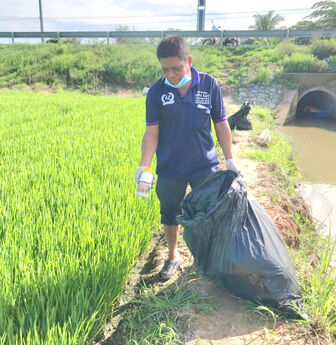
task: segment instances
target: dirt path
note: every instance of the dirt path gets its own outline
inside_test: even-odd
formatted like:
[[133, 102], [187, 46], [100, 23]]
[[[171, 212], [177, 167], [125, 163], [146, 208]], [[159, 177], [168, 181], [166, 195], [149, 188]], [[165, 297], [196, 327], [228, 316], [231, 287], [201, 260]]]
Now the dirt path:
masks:
[[[211, 313], [205, 314], [194, 310], [188, 311], [188, 321], [181, 337], [186, 345], [220, 345], [236, 345], [251, 344], [255, 345], [268, 344], [309, 344], [304, 337], [299, 335], [300, 327], [292, 325], [283, 321], [267, 320], [247, 307], [250, 305], [245, 301], [230, 295], [225, 288], [197, 273], [197, 269], [193, 264], [193, 259], [186, 245], [180, 235], [179, 245], [180, 251], [185, 260], [181, 271], [176, 274], [174, 278], [161, 285], [162, 289], [176, 283], [181, 286], [186, 284], [196, 291], [208, 297], [213, 307]], [[271, 202], [272, 191], [276, 186], [275, 180], [271, 177], [265, 164], [241, 158], [235, 158], [241, 169], [250, 191], [264, 207], [276, 224], [286, 242], [290, 244], [295, 244], [297, 229], [294, 221], [286, 211], [290, 204], [294, 207], [304, 207], [295, 200], [288, 200], [285, 195], [277, 206]], [[162, 234], [150, 252], [147, 261], [139, 272], [140, 278], [148, 287], [157, 283], [157, 274], [160, 270], [167, 256], [167, 251]], [[240, 132], [234, 133], [234, 156], [238, 157], [246, 148], [250, 139], [250, 132]], [[117, 332], [106, 334], [105, 340], [99, 344], [123, 344], [122, 340], [118, 339]], [[232, 99], [225, 99], [228, 115], [233, 113], [241, 106], [233, 103]], [[220, 157], [222, 168], [226, 168], [223, 157]]]

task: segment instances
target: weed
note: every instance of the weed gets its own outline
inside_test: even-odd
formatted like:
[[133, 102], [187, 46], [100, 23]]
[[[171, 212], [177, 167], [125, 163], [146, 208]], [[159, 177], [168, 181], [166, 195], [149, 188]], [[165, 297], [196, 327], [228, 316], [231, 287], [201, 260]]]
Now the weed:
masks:
[[126, 345], [178, 344], [183, 344], [180, 340], [181, 326], [186, 323], [185, 319], [189, 314], [189, 309], [195, 307], [199, 310], [203, 307], [208, 310], [208, 299], [194, 292], [187, 286], [183, 286], [162, 291], [157, 294], [144, 294], [132, 301], [134, 307], [128, 310], [126, 314], [118, 337], [122, 338]]

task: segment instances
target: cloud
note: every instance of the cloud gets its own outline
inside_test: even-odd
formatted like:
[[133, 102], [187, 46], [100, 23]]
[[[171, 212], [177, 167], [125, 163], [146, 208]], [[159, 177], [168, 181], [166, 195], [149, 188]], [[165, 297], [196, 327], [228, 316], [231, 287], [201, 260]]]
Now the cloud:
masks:
[[[185, 30], [196, 30], [197, 0], [191, 0], [146, 0], [142, 1], [136, 0], [121, 1], [113, 0], [60, 0], [56, 1], [48, 0], [42, 0], [45, 31], [98, 30], [112, 30], [121, 25], [128, 25], [131, 29], [142, 30], [165, 30], [169, 27]], [[259, 11], [265, 11], [274, 7], [287, 9], [294, 8], [307, 8], [317, 1], [311, 0], [296, 0], [294, 6], [291, 0], [284, 0], [275, 4], [265, 0], [255, 0], [249, 3], [242, 0], [236, 0], [232, 2], [213, 0], [206, 0], [206, 29], [211, 29], [211, 19], [226, 29], [245, 29], [254, 21], [253, 14]], [[22, 0], [12, 0], [10, 1], [0, 1], [0, 31], [38, 31], [40, 27], [38, 1]], [[285, 14], [285, 20], [293, 22], [300, 20], [304, 15]], [[214, 16], [210, 13], [222, 13]], [[241, 13], [248, 10], [252, 13]]]
[[160, 1], [150, 0], [141, 1], [135, 0], [129, 0], [122, 3], [122, 8], [129, 10], [133, 12], [135, 8], [139, 14], [144, 13], [150, 13], [154, 15], [158, 15], [162, 16], [164, 14], [171, 15], [175, 14], [192, 13], [196, 13], [197, 6], [195, 0], [191, 0], [177, 1], [179, 0], [164, 1], [158, 2]]

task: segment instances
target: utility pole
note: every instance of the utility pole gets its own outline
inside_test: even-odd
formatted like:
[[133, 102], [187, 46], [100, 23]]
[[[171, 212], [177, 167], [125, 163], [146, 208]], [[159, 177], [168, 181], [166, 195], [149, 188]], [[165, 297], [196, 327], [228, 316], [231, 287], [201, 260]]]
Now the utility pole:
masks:
[[206, 0], [198, 0], [197, 15], [197, 31], [204, 31], [205, 17]]
[[41, 42], [44, 43], [43, 27], [43, 20], [42, 9], [42, 5], [41, 1], [43, 0], [39, 0], [39, 6], [40, 20], [40, 24], [41, 38]]

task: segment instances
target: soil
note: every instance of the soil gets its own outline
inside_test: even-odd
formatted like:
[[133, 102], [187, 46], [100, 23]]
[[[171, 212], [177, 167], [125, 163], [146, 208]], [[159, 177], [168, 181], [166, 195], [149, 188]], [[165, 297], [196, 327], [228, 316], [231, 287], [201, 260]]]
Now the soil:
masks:
[[[120, 345], [124, 343], [119, 327], [123, 312], [127, 307], [127, 303], [132, 296], [136, 295], [139, 288], [138, 282], [143, 281], [147, 287], [156, 285], [163, 289], [173, 285], [181, 286], [186, 284], [196, 291], [201, 293], [209, 298], [214, 306], [212, 312], [206, 315], [194, 309], [188, 310], [188, 323], [184, 321], [181, 327], [181, 338], [185, 345], [210, 345], [277, 344], [324, 344], [307, 338], [308, 332], [300, 324], [283, 320], [270, 320], [248, 309], [248, 302], [230, 295], [224, 287], [198, 273], [193, 263], [193, 259], [181, 235], [179, 241], [179, 249], [185, 260], [179, 272], [167, 282], [159, 284], [157, 275], [168, 255], [163, 233], [160, 229], [146, 256], [138, 264], [132, 274], [133, 280], [127, 287], [119, 302], [119, 308], [111, 322], [107, 327], [103, 340], [99, 342], [100, 345], [109, 344]], [[269, 169], [266, 164], [239, 157], [239, 153], [243, 152], [251, 139], [250, 132], [234, 131], [234, 156], [240, 168], [247, 183], [249, 190], [266, 210], [277, 226], [286, 244], [295, 247], [298, 243], [299, 228], [294, 221], [291, 215], [292, 210], [308, 215], [308, 210], [302, 200], [298, 197], [292, 199], [282, 192], [276, 179], [269, 173]], [[230, 98], [225, 100], [227, 111], [229, 115], [239, 109], [240, 105], [235, 104]], [[280, 196], [276, 203], [272, 201], [273, 190]], [[225, 169], [225, 161], [220, 155], [221, 167]]]

